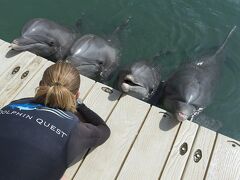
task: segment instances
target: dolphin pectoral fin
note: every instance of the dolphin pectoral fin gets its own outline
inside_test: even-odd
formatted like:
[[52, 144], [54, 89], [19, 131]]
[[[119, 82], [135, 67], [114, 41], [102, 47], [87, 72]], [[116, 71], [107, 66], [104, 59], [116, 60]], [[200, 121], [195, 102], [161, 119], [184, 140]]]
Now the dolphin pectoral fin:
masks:
[[77, 20], [75, 24], [75, 26], [78, 32], [80, 32], [80, 30], [82, 26], [82, 18], [81, 18], [77, 19]]
[[75, 30], [77, 34], [81, 34], [82, 29], [83, 25], [83, 19], [85, 15], [85, 13], [81, 13], [81, 16], [77, 19], [75, 23], [74, 30]]
[[115, 35], [113, 34], [118, 34], [122, 31], [127, 27], [129, 23], [132, 18], [131, 16], [130, 16], [126, 18], [120, 25], [116, 27], [112, 34]]
[[236, 30], [237, 26], [235, 25], [230, 31], [227, 36], [223, 43], [222, 44], [217, 51], [216, 50], [215, 56], [221, 53], [227, 43], [229, 39], [232, 35], [235, 30]]

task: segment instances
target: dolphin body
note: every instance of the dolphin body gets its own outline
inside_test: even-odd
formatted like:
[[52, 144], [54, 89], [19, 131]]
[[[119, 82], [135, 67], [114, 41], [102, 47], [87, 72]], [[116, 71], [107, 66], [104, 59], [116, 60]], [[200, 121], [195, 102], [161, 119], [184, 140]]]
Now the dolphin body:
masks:
[[120, 53], [119, 48], [115, 47], [113, 41], [115, 37], [119, 35], [119, 34], [127, 25], [130, 20], [130, 17], [124, 21], [121, 25], [116, 28], [112, 34], [112, 38], [105, 39], [96, 35], [91, 34], [87, 34], [78, 39], [73, 45], [67, 58], [67, 61], [71, 63], [79, 70], [80, 74], [87, 76], [87, 77], [102, 81], [106, 81], [109, 80], [113, 73], [119, 65], [119, 59]]
[[58, 60], [63, 60], [66, 58], [67, 54], [76, 38], [76, 33], [75, 33], [71, 30], [52, 21], [45, 19], [40, 18], [36, 18], [31, 20], [25, 24], [23, 28], [22, 27], [21, 37], [14, 39], [11, 45], [12, 49], [16, 50], [17, 51], [29, 51], [35, 54], [49, 59], [55, 62]]
[[206, 54], [202, 56], [196, 61], [186, 64], [181, 67], [165, 82], [162, 102], [165, 109], [172, 113], [177, 120], [182, 121], [186, 119], [191, 120], [203, 110], [207, 106], [211, 103], [211, 100], [220, 74], [221, 66], [223, 59], [223, 54], [224, 48], [229, 38], [235, 30], [237, 26], [234, 26], [223, 43], [214, 53], [210, 54]]
[[144, 61], [138, 61], [130, 66], [130, 67], [123, 69], [119, 72], [117, 80], [117, 88], [125, 93], [142, 100], [152, 104], [156, 104], [155, 103], [154, 99], [159, 99], [154, 96], [157, 94], [159, 94], [161, 77], [160, 72], [158, 67], [154, 66], [155, 65], [150, 62]]

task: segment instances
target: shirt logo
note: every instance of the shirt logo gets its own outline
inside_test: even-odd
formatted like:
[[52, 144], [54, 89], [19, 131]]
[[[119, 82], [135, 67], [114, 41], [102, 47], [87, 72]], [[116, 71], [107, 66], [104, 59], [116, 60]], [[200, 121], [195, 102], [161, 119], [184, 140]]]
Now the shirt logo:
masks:
[[39, 104], [33, 104], [27, 103], [25, 104], [9, 104], [8, 106], [12, 109], [27, 110], [35, 110], [40, 107], [43, 107], [43, 105]]
[[73, 117], [68, 115], [68, 114], [63, 111], [59, 109], [49, 108], [44, 106], [40, 104], [24, 103], [26, 104], [16, 104], [12, 103], [12, 104], [7, 105], [13, 110], [17, 109], [21, 111], [23, 110], [28, 111], [34, 110], [45, 111], [49, 112], [58, 116], [58, 117], [70, 119], [73, 119]]

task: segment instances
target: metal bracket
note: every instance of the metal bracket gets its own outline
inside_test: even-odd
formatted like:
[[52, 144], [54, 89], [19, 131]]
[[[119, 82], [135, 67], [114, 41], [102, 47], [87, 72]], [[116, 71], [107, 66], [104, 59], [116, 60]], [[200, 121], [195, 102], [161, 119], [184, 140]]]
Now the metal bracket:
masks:
[[166, 112], [161, 111], [158, 113], [163, 114], [163, 116], [164, 118], [169, 117], [170, 117], [170, 114]]
[[194, 154], [194, 162], [198, 163], [201, 159], [202, 157], [202, 151], [199, 149], [197, 149]]
[[20, 69], [20, 66], [18, 66], [14, 68], [12, 72], [12, 74], [16, 74]]
[[24, 79], [26, 76], [27, 78], [27, 76], [29, 73], [29, 71], [26, 71], [22, 74], [21, 79]]
[[184, 155], [188, 150], [188, 146], [186, 142], [184, 143], [180, 146], [180, 147], [179, 151], [180, 155]]
[[102, 87], [101, 89], [105, 92], [111, 94], [114, 92], [109, 88], [107, 87]]
[[229, 140], [226, 142], [228, 142], [232, 143], [232, 147], [236, 147], [236, 145], [240, 147], [240, 144], [234, 141]]

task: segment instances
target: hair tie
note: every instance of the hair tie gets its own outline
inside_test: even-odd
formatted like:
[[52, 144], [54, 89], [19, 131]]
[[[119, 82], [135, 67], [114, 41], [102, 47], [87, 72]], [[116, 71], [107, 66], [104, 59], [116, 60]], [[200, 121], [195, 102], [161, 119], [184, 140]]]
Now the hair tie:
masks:
[[55, 82], [50, 85], [51, 87], [54, 86], [64, 86], [59, 82]]

